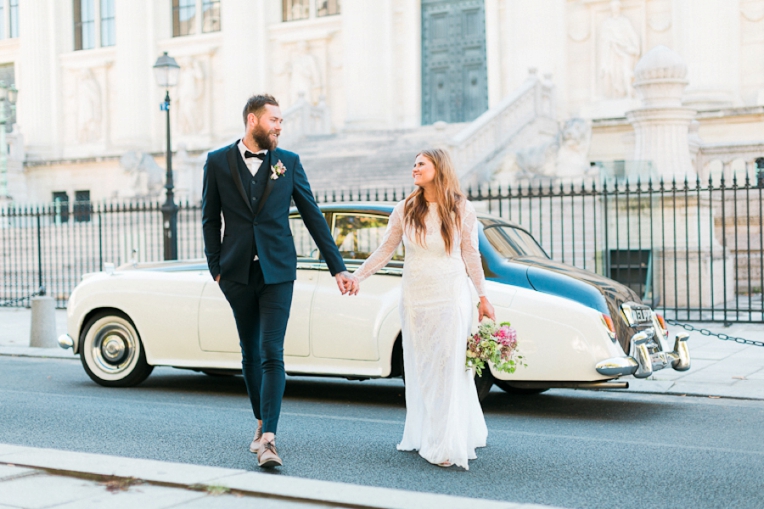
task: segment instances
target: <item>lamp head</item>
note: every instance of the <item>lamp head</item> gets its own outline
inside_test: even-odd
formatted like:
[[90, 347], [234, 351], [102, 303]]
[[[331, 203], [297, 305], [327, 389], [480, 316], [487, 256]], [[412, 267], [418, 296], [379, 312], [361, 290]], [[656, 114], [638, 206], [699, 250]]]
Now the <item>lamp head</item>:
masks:
[[177, 85], [180, 68], [175, 59], [169, 56], [167, 52], [164, 52], [163, 55], [158, 58], [153, 68], [157, 84], [162, 88], [168, 88]]
[[12, 105], [15, 105], [17, 101], [18, 97], [18, 89], [14, 86], [16, 85], [12, 85], [8, 88], [7, 93], [7, 98], [8, 102]]

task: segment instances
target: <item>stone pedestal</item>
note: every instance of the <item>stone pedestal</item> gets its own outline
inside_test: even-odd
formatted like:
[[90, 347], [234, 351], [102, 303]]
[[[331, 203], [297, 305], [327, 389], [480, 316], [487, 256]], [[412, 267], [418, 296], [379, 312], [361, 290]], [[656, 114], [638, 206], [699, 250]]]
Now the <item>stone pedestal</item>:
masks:
[[627, 118], [634, 128], [635, 134], [634, 161], [651, 161], [657, 175], [665, 179], [691, 177], [694, 181], [695, 173], [690, 160], [688, 135], [689, 127], [695, 116], [695, 111], [682, 106], [682, 93], [688, 83], [686, 79], [687, 67], [680, 56], [665, 46], [656, 46], [641, 59], [635, 69], [635, 87], [642, 107], [627, 113]]
[[46, 296], [34, 297], [31, 300], [31, 319], [30, 346], [40, 348], [56, 348], [58, 345], [56, 335], [55, 308], [55, 302], [53, 298]]
[[634, 268], [644, 271], [649, 285], [652, 301], [662, 307], [682, 309], [717, 306], [734, 298], [734, 287], [733, 253], [725, 249], [716, 237], [712, 220], [713, 215], [712, 204], [708, 199], [690, 195], [686, 199], [683, 192], [677, 192], [676, 198], [668, 191], [663, 198], [646, 196], [639, 198], [633, 195], [628, 201], [621, 195], [617, 203], [613, 198], [609, 198], [607, 208], [608, 250], [651, 250], [651, 267]]

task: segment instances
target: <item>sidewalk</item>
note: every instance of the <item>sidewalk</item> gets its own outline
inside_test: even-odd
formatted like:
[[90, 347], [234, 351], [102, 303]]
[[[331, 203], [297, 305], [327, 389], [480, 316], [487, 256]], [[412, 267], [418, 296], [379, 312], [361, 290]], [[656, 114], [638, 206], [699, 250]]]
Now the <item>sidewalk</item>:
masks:
[[[630, 389], [625, 392], [635, 392], [757, 399], [764, 399], [764, 347], [744, 345], [693, 332], [688, 342], [692, 361], [691, 370], [680, 373], [669, 368], [655, 372], [649, 379], [622, 378], [630, 383]], [[31, 311], [24, 308], [0, 308], [0, 355], [47, 357], [77, 359], [70, 351], [58, 348], [42, 349], [29, 347]], [[716, 323], [702, 324], [694, 323], [695, 327], [753, 340], [764, 341], [764, 325], [752, 324], [740, 324], [727, 327]], [[58, 334], [66, 333], [66, 311], [57, 309], [56, 316]], [[670, 336], [673, 344], [673, 337], [684, 330], [678, 327], [670, 327]]]
[[522, 504], [321, 481], [233, 469], [129, 458], [0, 444], [0, 509], [13, 508], [28, 509], [54, 506], [59, 509], [126, 508], [157, 509], [175, 507], [186, 509], [246, 508], [269, 509], [305, 509], [321, 507], [384, 509], [451, 509], [479, 506], [483, 509], [551, 509], [547, 506]]

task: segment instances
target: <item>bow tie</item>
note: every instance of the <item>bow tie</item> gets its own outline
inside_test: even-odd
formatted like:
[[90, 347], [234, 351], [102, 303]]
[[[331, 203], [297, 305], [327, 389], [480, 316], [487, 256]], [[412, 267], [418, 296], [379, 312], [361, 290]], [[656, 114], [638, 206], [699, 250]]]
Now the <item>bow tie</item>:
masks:
[[247, 150], [244, 155], [245, 159], [248, 158], [255, 157], [261, 160], [264, 160], [266, 156], [266, 153], [262, 152], [257, 153], [253, 153]]

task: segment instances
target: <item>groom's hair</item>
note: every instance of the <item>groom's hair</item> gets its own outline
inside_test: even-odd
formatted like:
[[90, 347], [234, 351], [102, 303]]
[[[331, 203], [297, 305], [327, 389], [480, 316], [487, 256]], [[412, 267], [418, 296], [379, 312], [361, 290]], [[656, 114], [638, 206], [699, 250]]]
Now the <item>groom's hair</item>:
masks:
[[275, 106], [279, 106], [279, 104], [273, 96], [268, 94], [264, 94], [260, 95], [255, 95], [250, 97], [247, 101], [243, 110], [243, 120], [246, 127], [247, 123], [247, 118], [250, 113], [253, 113], [258, 119], [260, 117], [266, 105], [269, 104]]

